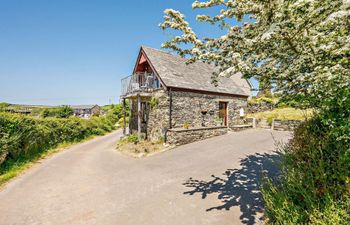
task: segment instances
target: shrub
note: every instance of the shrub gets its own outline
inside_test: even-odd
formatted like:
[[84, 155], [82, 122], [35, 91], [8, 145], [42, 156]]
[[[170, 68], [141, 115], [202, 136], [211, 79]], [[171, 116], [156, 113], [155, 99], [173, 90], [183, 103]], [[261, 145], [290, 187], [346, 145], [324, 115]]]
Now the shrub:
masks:
[[250, 105], [260, 105], [265, 103], [275, 105], [279, 102], [279, 98], [271, 95], [264, 95], [266, 96], [262, 96], [258, 98], [256, 97], [252, 97], [252, 99], [247, 103]]
[[57, 146], [59, 144], [66, 142], [75, 142], [94, 135], [102, 135], [113, 130], [115, 122], [112, 117], [108, 117], [94, 118], [89, 120], [85, 120], [73, 117], [64, 119], [60, 118], [50, 118], [40, 119], [27, 116], [4, 113], [0, 113], [0, 175], [10, 166], [19, 160], [32, 158], [36, 154]]
[[[124, 118], [120, 118], [117, 123], [121, 126], [123, 126], [124, 122]], [[125, 120], [127, 125], [129, 122], [129, 117], [125, 117], [127, 118]]]
[[134, 134], [130, 134], [132, 135], [127, 136], [127, 141], [130, 143], [137, 143], [138, 141], [138, 136]]
[[3, 112], [9, 105], [9, 104], [4, 102], [0, 102], [0, 112]]
[[[118, 143], [120, 145], [126, 144], [128, 143], [132, 143], [136, 144], [139, 143], [139, 139], [137, 134], [132, 134], [128, 135], [122, 138]], [[141, 136], [141, 139], [144, 139], [144, 136]]]
[[282, 175], [275, 183], [267, 179], [263, 189], [263, 195], [265, 203], [267, 215], [271, 223], [276, 224], [346, 224], [350, 219], [350, 145], [349, 141], [350, 125], [348, 120], [338, 120], [333, 119], [331, 124], [327, 119], [327, 115], [319, 115], [302, 124], [295, 132], [294, 137], [289, 144], [283, 147], [284, 158], [281, 164]]
[[60, 106], [62, 107], [48, 108], [44, 108], [46, 109], [42, 110], [41, 115], [43, 118], [51, 117], [62, 118], [67, 118], [73, 115], [73, 109], [71, 107], [67, 106]]

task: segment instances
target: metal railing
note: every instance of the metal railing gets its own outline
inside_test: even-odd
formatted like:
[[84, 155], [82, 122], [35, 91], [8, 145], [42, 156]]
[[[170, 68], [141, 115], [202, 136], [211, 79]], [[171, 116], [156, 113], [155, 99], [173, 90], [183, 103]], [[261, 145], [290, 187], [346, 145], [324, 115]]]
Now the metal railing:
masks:
[[136, 73], [130, 76], [126, 77], [121, 80], [121, 91], [122, 91], [121, 95], [123, 96], [136, 92], [144, 92], [151, 91], [151, 90], [159, 88], [160, 86], [159, 80], [156, 78], [155, 74], [151, 73], [145, 73]]

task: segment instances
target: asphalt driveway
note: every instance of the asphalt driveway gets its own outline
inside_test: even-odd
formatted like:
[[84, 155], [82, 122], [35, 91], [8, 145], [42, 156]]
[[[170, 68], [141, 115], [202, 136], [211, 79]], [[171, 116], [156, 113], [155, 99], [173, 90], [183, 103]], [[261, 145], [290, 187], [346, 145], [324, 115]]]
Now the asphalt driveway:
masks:
[[234, 133], [190, 144], [143, 159], [136, 159], [123, 155], [115, 150], [116, 141], [120, 136], [120, 131], [73, 147], [57, 154], [39, 163], [23, 175], [9, 183], [0, 192], [0, 224], [6, 225], [53, 224], [96, 224], [100, 225], [109, 224], [131, 225], [146, 224], [182, 225], [201, 224], [251, 224], [260, 223], [259, 219], [263, 210], [258, 184], [263, 172], [273, 177], [277, 172], [275, 164], [279, 156], [273, 152], [276, 142], [285, 141], [289, 138], [289, 133], [264, 130], [257, 129]]

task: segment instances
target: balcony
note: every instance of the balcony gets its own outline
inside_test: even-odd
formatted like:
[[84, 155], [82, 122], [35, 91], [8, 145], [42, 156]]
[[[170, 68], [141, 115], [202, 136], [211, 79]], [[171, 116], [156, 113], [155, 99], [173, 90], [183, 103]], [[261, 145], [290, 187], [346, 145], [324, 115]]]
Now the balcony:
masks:
[[159, 89], [160, 87], [160, 83], [158, 79], [155, 75], [154, 73], [148, 73], [144, 72], [146, 73], [136, 73], [130, 76], [126, 77], [121, 80], [121, 96], [125, 97], [139, 93], [147, 93], [151, 92], [155, 89]]

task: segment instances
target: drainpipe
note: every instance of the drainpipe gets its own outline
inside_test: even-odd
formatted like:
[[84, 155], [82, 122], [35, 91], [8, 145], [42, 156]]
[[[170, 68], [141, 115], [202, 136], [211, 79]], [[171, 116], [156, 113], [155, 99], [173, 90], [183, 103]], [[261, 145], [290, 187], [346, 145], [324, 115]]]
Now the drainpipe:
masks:
[[[169, 129], [173, 128], [172, 127], [172, 93], [171, 88], [168, 89], [169, 103]], [[167, 133], [168, 129], [165, 128], [164, 135], [164, 141], [166, 144], [167, 140]]]
[[168, 92], [169, 94], [169, 129], [173, 128], [172, 127], [172, 92], [170, 87]]

